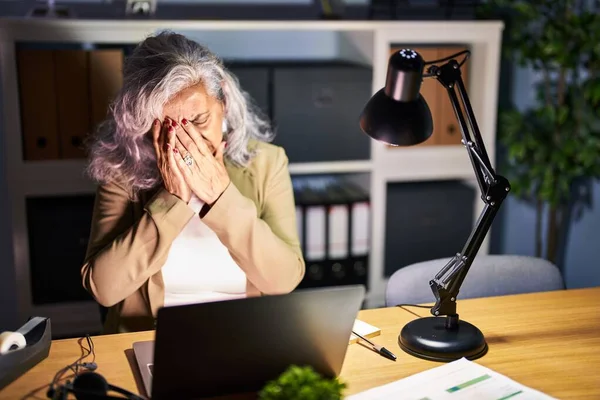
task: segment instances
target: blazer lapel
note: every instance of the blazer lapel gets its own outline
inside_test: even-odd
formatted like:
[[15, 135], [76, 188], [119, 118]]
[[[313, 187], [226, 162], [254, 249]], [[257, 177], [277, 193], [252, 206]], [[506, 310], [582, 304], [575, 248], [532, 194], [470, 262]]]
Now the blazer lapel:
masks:
[[234, 184], [241, 194], [253, 201], [256, 205], [258, 215], [260, 215], [262, 202], [260, 200], [261, 196], [254, 174], [250, 169], [234, 165], [226, 160], [225, 165], [232, 183]]

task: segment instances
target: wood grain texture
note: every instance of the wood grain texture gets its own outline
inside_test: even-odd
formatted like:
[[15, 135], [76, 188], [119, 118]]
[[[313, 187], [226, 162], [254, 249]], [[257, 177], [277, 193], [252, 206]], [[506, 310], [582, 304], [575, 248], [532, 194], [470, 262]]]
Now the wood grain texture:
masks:
[[[489, 352], [477, 362], [523, 384], [560, 399], [600, 399], [600, 321], [597, 303], [600, 293], [600, 288], [594, 288], [459, 301], [458, 309], [461, 317], [479, 327], [488, 340]], [[381, 329], [382, 333], [373, 341], [388, 348], [398, 356], [397, 362], [389, 361], [359, 344], [349, 345], [341, 376], [348, 385], [347, 395], [394, 381], [440, 365], [412, 357], [402, 352], [397, 346], [397, 336], [403, 325], [419, 316], [429, 316], [426, 309], [383, 308], [361, 311], [358, 318]], [[155, 336], [152, 331], [95, 337], [96, 361], [99, 366], [98, 372], [104, 375], [110, 383], [143, 394], [137, 370], [130, 351], [133, 341], [150, 340]], [[0, 392], [0, 399], [44, 399], [48, 384], [57, 370], [79, 357], [79, 347], [75, 339], [53, 341], [50, 357]]]
[[[488, 342], [489, 352], [476, 362], [523, 384], [560, 399], [600, 399], [600, 322], [596, 300], [600, 294], [600, 288], [586, 289], [458, 301], [458, 308], [461, 318], [474, 324], [482, 330]], [[382, 335], [377, 339], [377, 343], [385, 346], [398, 356], [397, 362], [393, 363], [358, 346], [350, 346], [341, 375], [349, 382], [349, 393], [354, 393], [397, 380], [441, 364], [421, 360], [402, 353], [397, 344], [397, 337], [402, 327], [416, 316], [401, 308], [386, 308], [377, 310], [364, 310], [360, 315], [361, 319], [382, 329]], [[427, 310], [414, 308], [410, 310], [421, 316], [429, 316]]]

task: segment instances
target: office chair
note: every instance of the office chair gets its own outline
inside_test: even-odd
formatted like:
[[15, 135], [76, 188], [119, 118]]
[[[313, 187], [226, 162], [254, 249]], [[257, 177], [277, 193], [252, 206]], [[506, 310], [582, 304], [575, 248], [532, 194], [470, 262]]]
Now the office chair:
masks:
[[[462, 299], [548, 291], [565, 289], [563, 278], [558, 268], [549, 261], [535, 257], [512, 255], [484, 255], [476, 257], [461, 287], [458, 300]], [[390, 278], [387, 284], [385, 298], [386, 306], [394, 306], [398, 304], [406, 304], [433, 303], [435, 299], [429, 286], [429, 282], [451, 258], [439, 259], [416, 263], [397, 270]]]

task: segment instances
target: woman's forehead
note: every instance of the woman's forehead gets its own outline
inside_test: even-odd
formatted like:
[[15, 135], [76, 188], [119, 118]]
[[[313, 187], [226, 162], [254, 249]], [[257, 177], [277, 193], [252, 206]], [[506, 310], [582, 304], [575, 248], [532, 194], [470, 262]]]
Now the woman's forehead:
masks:
[[165, 104], [164, 111], [165, 116], [192, 118], [196, 115], [208, 112], [215, 104], [216, 100], [209, 96], [202, 84], [198, 84], [182, 90], [178, 93]]

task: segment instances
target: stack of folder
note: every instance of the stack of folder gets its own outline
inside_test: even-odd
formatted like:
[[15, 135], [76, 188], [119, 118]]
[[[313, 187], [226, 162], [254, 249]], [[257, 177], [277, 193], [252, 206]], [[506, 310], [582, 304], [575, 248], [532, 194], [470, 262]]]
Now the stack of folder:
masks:
[[294, 177], [293, 182], [296, 205], [297, 228], [306, 264], [306, 274], [298, 288], [320, 287], [357, 284], [364, 284], [368, 289], [368, 261], [370, 246], [370, 205], [368, 192], [346, 178], [338, 176], [319, 176], [315, 177]]

